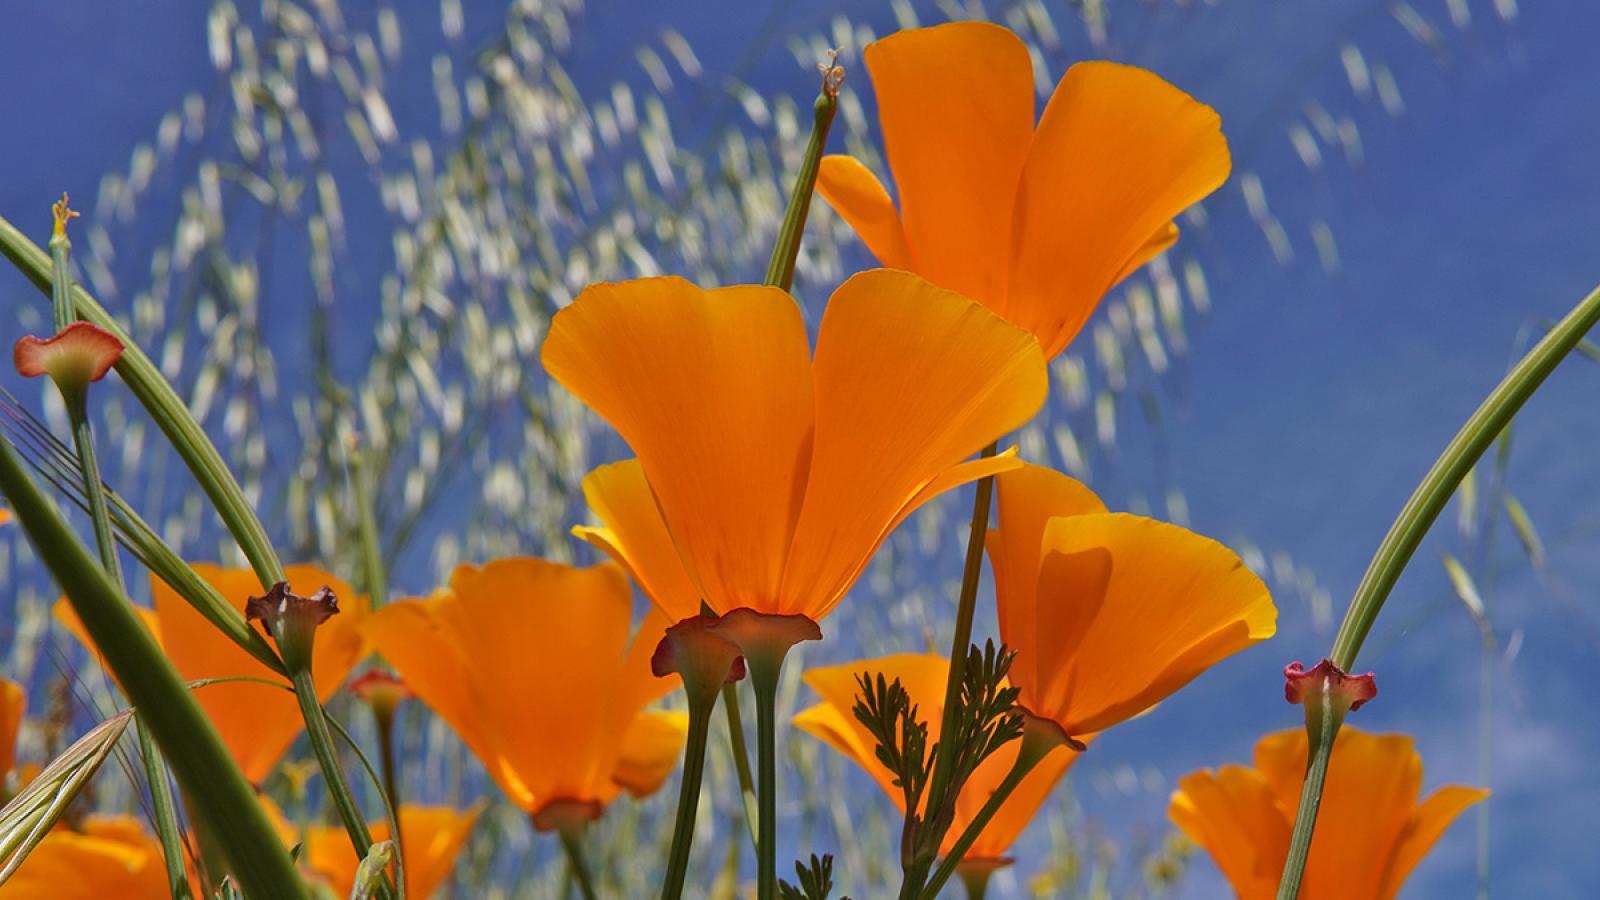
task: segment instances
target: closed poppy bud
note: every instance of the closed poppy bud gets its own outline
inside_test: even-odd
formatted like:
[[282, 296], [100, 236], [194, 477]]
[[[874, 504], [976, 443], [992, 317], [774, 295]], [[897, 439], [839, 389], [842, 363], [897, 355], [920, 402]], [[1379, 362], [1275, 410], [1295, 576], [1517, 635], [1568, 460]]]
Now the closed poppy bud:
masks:
[[68, 325], [52, 338], [42, 339], [27, 334], [14, 347], [14, 363], [19, 373], [26, 377], [49, 375], [63, 390], [72, 389], [81, 390], [92, 382], [100, 380], [117, 361], [124, 349], [123, 343], [109, 332], [91, 323], [79, 321]]
[[1377, 695], [1374, 674], [1352, 675], [1345, 672], [1330, 659], [1326, 658], [1307, 671], [1298, 660], [1285, 667], [1285, 696], [1289, 703], [1305, 704], [1326, 694], [1331, 697], [1342, 713], [1355, 710]]
[[260, 620], [277, 644], [286, 666], [292, 674], [310, 666], [316, 628], [339, 611], [336, 596], [326, 585], [308, 597], [297, 595], [289, 591], [287, 582], [278, 582], [272, 586], [264, 596], [249, 598], [245, 609], [247, 620]]
[[388, 719], [400, 703], [414, 696], [402, 679], [384, 669], [373, 669], [353, 680], [349, 685], [351, 693], [368, 705], [383, 721]]

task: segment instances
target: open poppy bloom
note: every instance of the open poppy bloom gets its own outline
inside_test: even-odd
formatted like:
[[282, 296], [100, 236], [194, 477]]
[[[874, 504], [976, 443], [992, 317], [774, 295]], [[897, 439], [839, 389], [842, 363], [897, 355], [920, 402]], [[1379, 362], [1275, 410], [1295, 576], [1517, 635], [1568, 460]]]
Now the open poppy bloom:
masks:
[[27, 706], [27, 694], [22, 685], [9, 679], [0, 678], [0, 790], [3, 790], [5, 781], [15, 765], [16, 742]]
[[1020, 691], [1018, 704], [1032, 715], [1056, 723], [1069, 738], [1098, 732], [1149, 709], [1218, 661], [1275, 633], [1276, 612], [1266, 586], [1225, 546], [1175, 525], [1132, 515], [1107, 512], [1101, 500], [1079, 482], [1045, 467], [1030, 464], [998, 476], [998, 528], [988, 531], [987, 548], [994, 568], [1001, 638], [1017, 654], [1009, 675]]
[[80, 830], [57, 827], [44, 837], [0, 889], [0, 900], [166, 900], [170, 897], [161, 843], [145, 830], [139, 819], [130, 816], [90, 815], [82, 822]]
[[1230, 156], [1216, 112], [1146, 70], [1108, 62], [1082, 62], [1068, 69], [1035, 125], [1033, 68], [1027, 48], [1014, 33], [990, 23], [960, 22], [898, 32], [868, 45], [863, 56], [874, 86], [889, 166], [898, 192], [899, 209], [874, 174], [851, 156], [827, 156], [821, 161], [817, 191], [848, 222], [883, 266], [911, 271], [977, 301], [1036, 334], [1048, 360], [1065, 349], [1109, 289], [1177, 241], [1174, 217], [1215, 190], [1230, 174]]
[[[877, 759], [874, 738], [852, 713], [859, 687], [855, 678], [865, 672], [889, 681], [899, 680], [928, 728], [928, 748], [939, 740], [949, 661], [940, 655], [906, 654], [807, 670], [802, 677], [824, 700], [794, 716], [795, 724], [833, 747], [865, 769], [900, 807], [905, 799], [889, 770]], [[964, 864], [1002, 864], [1006, 853], [1079, 754], [1066, 746], [1058, 746], [1033, 768], [995, 814], [963, 857]], [[939, 852], [948, 852], [1013, 767], [1021, 742], [1013, 741], [1000, 748], [974, 771], [957, 799], [954, 818]]]
[[[266, 778], [305, 726], [295, 696], [291, 691], [251, 682], [217, 682], [196, 689], [193, 694], [248, 780], [258, 784]], [[163, 581], [151, 575], [153, 609], [137, 610], [184, 681], [219, 678], [256, 677], [286, 684], [286, 680], [230, 640]], [[317, 630], [311, 669], [321, 701], [331, 698], [367, 651], [360, 627], [368, 612], [368, 598], [355, 592], [348, 583], [314, 566], [286, 566], [288, 583], [309, 591], [326, 586], [339, 598], [340, 611]], [[192, 564], [193, 571], [215, 588], [241, 616], [249, 599], [263, 593], [259, 580], [250, 568], [228, 569], [208, 564]], [[87, 647], [89, 641], [70, 606], [64, 598], [56, 603], [55, 614]]]
[[658, 789], [681, 755], [686, 725], [681, 714], [643, 711], [678, 684], [652, 675], [649, 661], [668, 623], [658, 611], [649, 614], [635, 635], [631, 628], [631, 590], [623, 570], [612, 562], [583, 569], [524, 556], [456, 568], [448, 585], [425, 600], [413, 599], [386, 605], [369, 619], [368, 632], [377, 650], [398, 670], [414, 694], [448, 722], [513, 802], [531, 814], [539, 828], [556, 827], [573, 817], [592, 820], [623, 788], [641, 797]]
[[[409, 897], [430, 898], [448, 879], [482, 809], [482, 803], [464, 811], [443, 807], [402, 805], [398, 812], [405, 858], [406, 888]], [[303, 840], [301, 863], [324, 881], [338, 897], [350, 897], [361, 860], [356, 857], [347, 832], [342, 826], [317, 825], [306, 829], [295, 841]], [[388, 821], [380, 820], [369, 824], [369, 830], [374, 842], [389, 840]]]
[[813, 356], [798, 306], [787, 293], [772, 287], [742, 286], [705, 290], [673, 276], [591, 286], [554, 318], [541, 355], [548, 372], [617, 429], [638, 458], [598, 469], [585, 480], [586, 496], [606, 526], [577, 532], [624, 564], [674, 622], [699, 613], [702, 599], [720, 614], [742, 607], [767, 616], [803, 616], [816, 623], [839, 603], [889, 532], [921, 503], [958, 485], [1018, 465], [1010, 455], [965, 462], [976, 451], [1030, 419], [1043, 402], [1047, 387], [1044, 360], [1033, 337], [965, 298], [904, 272], [873, 270], [853, 276], [834, 292], [822, 317]]
[[[1486, 790], [1454, 785], [1441, 788], [1419, 803], [1423, 765], [1411, 738], [1401, 735], [1375, 735], [1345, 726], [1336, 738], [1300, 895], [1307, 900], [1394, 898], [1413, 869], [1461, 812], [1489, 796]], [[1298, 728], [1265, 736], [1255, 745], [1254, 768], [1234, 765], [1196, 772], [1182, 778], [1169, 806], [1169, 817], [1188, 837], [1206, 849], [1242, 900], [1275, 897], [1287, 852], [1307, 764], [1308, 736]]]

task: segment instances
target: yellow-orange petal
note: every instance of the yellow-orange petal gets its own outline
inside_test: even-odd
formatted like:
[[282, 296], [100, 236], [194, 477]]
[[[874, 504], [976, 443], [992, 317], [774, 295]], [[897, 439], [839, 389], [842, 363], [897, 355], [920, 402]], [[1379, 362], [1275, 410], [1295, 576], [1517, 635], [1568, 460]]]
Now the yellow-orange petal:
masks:
[[718, 609], [773, 601], [799, 506], [812, 430], [814, 405], [808, 340], [798, 307], [790, 296], [776, 288], [743, 286], [706, 291], [680, 278], [669, 277], [591, 286], [554, 317], [541, 353], [546, 370], [615, 428], [638, 456], [674, 543], [702, 596]]
[[8, 900], [164, 900], [169, 896], [161, 847], [158, 841], [129, 817], [89, 815], [80, 832], [57, 828], [44, 837], [0, 890], [0, 898]]
[[635, 797], [645, 797], [657, 792], [676, 767], [683, 751], [688, 728], [688, 714], [680, 711], [657, 711], [643, 713], [634, 718], [623, 737], [621, 754], [612, 773], [612, 780]]
[[1488, 798], [1489, 790], [1450, 784], [1437, 790], [1413, 810], [1399, 838], [1395, 844], [1384, 872], [1380, 896], [1390, 898], [1397, 895], [1406, 878], [1459, 815], [1472, 806]]
[[1291, 826], [1265, 778], [1252, 768], [1236, 766], [1224, 766], [1214, 773], [1206, 770], [1182, 777], [1169, 805], [1169, 817], [1183, 833], [1208, 852], [1241, 900], [1267, 900], [1274, 897], [1288, 847]]
[[1217, 113], [1148, 71], [1105, 61], [1074, 64], [1059, 83], [1039, 123], [1017, 188], [1010, 276], [1002, 314], [1035, 332], [1050, 359], [1064, 349], [1088, 318], [1106, 291], [1161, 239], [1170, 220], [1224, 183], [1232, 165]]
[[873, 83], [888, 159], [899, 198], [905, 234], [918, 272], [935, 283], [987, 304], [1004, 294], [1012, 224], [1011, 204], [1034, 130], [1033, 67], [1024, 43], [1009, 30], [983, 22], [959, 22], [897, 32], [866, 46], [863, 57]]
[[[466, 810], [430, 806], [402, 805], [398, 813], [405, 856], [406, 887], [408, 896], [425, 899], [433, 896], [448, 879], [483, 807], [481, 803]], [[350, 896], [360, 863], [351, 846], [347, 832], [341, 827], [318, 825], [306, 828], [301, 862], [340, 897]], [[388, 821], [379, 820], [368, 824], [374, 842], [390, 839]]]
[[1180, 236], [1180, 232], [1175, 223], [1167, 222], [1156, 233], [1147, 240], [1114, 278], [1110, 286], [1113, 287], [1141, 268], [1151, 260], [1163, 253], [1175, 244]]
[[[1018, 702], [1035, 714], [1053, 720], [1071, 735], [1100, 731], [1141, 712], [1184, 685], [1215, 662], [1274, 633], [1276, 613], [1266, 586], [1225, 546], [1180, 527], [1130, 514], [1082, 514], [1049, 520], [1044, 532], [1035, 615], [1036, 630], [1052, 639], [1033, 642], [1035, 682], [1016, 681], [1022, 692]], [[1006, 643], [1025, 639], [1010, 629], [1001, 629]]]
[[1041, 406], [1048, 386], [1043, 359], [1032, 337], [968, 299], [903, 271], [877, 269], [854, 275], [833, 294], [820, 324], [814, 370], [816, 385], [816, 435], [805, 496], [781, 590], [782, 613], [801, 613], [818, 622], [843, 596], [892, 523], [934, 481], [987, 444], [1026, 422]]
[[14, 768], [17, 736], [26, 710], [27, 702], [27, 693], [22, 685], [9, 679], [0, 678], [0, 785]]
[[874, 174], [852, 156], [830, 155], [821, 159], [816, 184], [817, 192], [852, 228], [883, 267], [916, 271], [897, 209], [884, 187]]
[[[968, 860], [999, 860], [1005, 858], [1011, 846], [1028, 826], [1070, 767], [1082, 754], [1066, 746], [1058, 746], [1051, 750], [1021, 781], [991, 819], [965, 855]], [[958, 798], [956, 815], [941, 847], [942, 854], [949, 851], [1009, 773], [1020, 749], [1019, 740], [1000, 748], [974, 771]]]
[[605, 552], [625, 568], [658, 608], [675, 622], [700, 613], [700, 595], [677, 552], [640, 463], [636, 458], [596, 468], [583, 479], [582, 488], [589, 507], [606, 527], [579, 526], [573, 529], [574, 534]]
[[1025, 464], [996, 478], [997, 526], [986, 533], [986, 547], [994, 574], [1001, 634], [1009, 635], [1010, 649], [1019, 653], [1012, 666], [1012, 681], [1028, 684], [1039, 684], [1034, 643], [1041, 636], [1036, 625], [1037, 592], [1041, 544], [1046, 524], [1051, 518], [1105, 512], [1105, 505], [1091, 490], [1078, 481], [1045, 466]]

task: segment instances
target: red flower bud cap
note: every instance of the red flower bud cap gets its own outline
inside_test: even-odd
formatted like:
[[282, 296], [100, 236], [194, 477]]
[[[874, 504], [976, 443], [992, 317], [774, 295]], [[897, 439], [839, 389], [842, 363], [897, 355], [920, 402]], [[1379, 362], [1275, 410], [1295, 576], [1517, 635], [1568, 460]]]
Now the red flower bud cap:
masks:
[[1351, 675], [1345, 672], [1330, 659], [1326, 658], [1307, 671], [1298, 660], [1285, 667], [1285, 696], [1289, 703], [1308, 704], [1326, 692], [1343, 711], [1354, 711], [1377, 695], [1374, 673]]
[[387, 670], [373, 669], [350, 682], [349, 689], [356, 697], [371, 706], [391, 711], [401, 702], [413, 698], [414, 694], [402, 679]]
[[680, 675], [691, 690], [702, 687], [714, 689], [725, 683], [734, 683], [745, 677], [746, 670], [744, 658], [736, 644], [713, 632], [719, 620], [716, 615], [700, 614], [685, 619], [667, 629], [651, 659], [651, 672], [658, 677], [666, 677], [675, 673]]
[[44, 340], [31, 335], [25, 336], [16, 343], [14, 350], [14, 363], [19, 373], [27, 377], [48, 375], [58, 383], [84, 385], [101, 379], [118, 360], [124, 349], [123, 343], [109, 332], [91, 323], [80, 321], [69, 325], [54, 337]]

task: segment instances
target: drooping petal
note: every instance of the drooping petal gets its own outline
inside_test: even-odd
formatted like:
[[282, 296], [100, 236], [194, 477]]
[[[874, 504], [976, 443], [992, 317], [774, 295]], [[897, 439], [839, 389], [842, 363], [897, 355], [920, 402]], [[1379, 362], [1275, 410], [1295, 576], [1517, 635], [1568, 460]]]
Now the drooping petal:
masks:
[[0, 783], [3, 783], [6, 777], [14, 768], [17, 736], [26, 710], [27, 700], [26, 691], [22, 685], [9, 679], [0, 678]]
[[1029, 420], [1042, 403], [1047, 388], [1044, 362], [1032, 337], [960, 295], [940, 289], [909, 273], [880, 269], [854, 275], [833, 294], [820, 325], [814, 370], [816, 385], [816, 434], [805, 498], [781, 590], [783, 613], [802, 613], [818, 621], [838, 602], [895, 519], [930, 483], [992, 441]]
[[688, 728], [688, 714], [680, 711], [656, 711], [637, 715], [623, 737], [621, 753], [612, 774], [613, 781], [636, 798], [648, 796], [658, 791], [676, 767], [683, 751]]
[[109, 332], [89, 322], [79, 321], [70, 324], [56, 335], [44, 341], [30, 334], [21, 338], [14, 347], [14, 364], [20, 374], [31, 377], [47, 374], [59, 383], [83, 386], [101, 379], [118, 360], [124, 348], [122, 342]]
[[1230, 171], [1230, 158], [1217, 113], [1150, 72], [1105, 61], [1073, 65], [1058, 85], [1038, 125], [1017, 190], [1010, 278], [1002, 314], [1036, 333], [1049, 359], [1067, 347], [1107, 290], [1166, 238], [1172, 218], [1222, 185]]
[[717, 609], [773, 602], [803, 491], [813, 423], [813, 395], [807, 336], [797, 305], [777, 288], [746, 286], [705, 291], [678, 277], [593, 285], [554, 317], [541, 357], [548, 372], [612, 425], [638, 456], [673, 540], [700, 594]]
[[[1149, 708], [1221, 659], [1274, 633], [1276, 613], [1266, 586], [1225, 546], [1174, 525], [1125, 514], [1089, 514], [1050, 519], [1043, 536], [1035, 625], [1042, 638], [1034, 642], [1036, 683], [1021, 683], [1019, 703], [1037, 715], [1051, 719], [1072, 735], [1099, 731]], [[1001, 635], [1009, 643], [1018, 636], [1004, 627]], [[1093, 609], [1092, 619], [1083, 612], [1085, 605]]]
[[841, 155], [831, 155], [821, 158], [816, 185], [817, 192], [852, 228], [883, 267], [916, 271], [898, 211], [882, 184], [873, 173], [853, 157]]
[[573, 530], [574, 534], [605, 552], [622, 565], [656, 605], [676, 622], [700, 613], [700, 594], [685, 569], [671, 538], [639, 461], [633, 459], [598, 467], [584, 478], [582, 488], [589, 506], [606, 527], [579, 526]]
[[1035, 661], [1040, 657], [1033, 645], [1040, 635], [1036, 625], [1037, 592], [1041, 543], [1046, 525], [1051, 518], [1105, 512], [1105, 506], [1095, 494], [1080, 482], [1045, 466], [1027, 464], [996, 477], [997, 526], [986, 533], [986, 547], [994, 574], [1001, 632], [1018, 654], [1012, 669], [1012, 680], [1024, 684], [1039, 684]]
[[1489, 790], [1450, 784], [1437, 790], [1413, 810], [1398, 840], [1391, 851], [1391, 856], [1385, 869], [1379, 897], [1394, 898], [1410, 873], [1460, 814], [1489, 796]]
[[1262, 774], [1244, 766], [1225, 766], [1213, 773], [1209, 771], [1196, 772], [1182, 778], [1169, 806], [1169, 817], [1189, 838], [1208, 852], [1241, 900], [1270, 900], [1275, 894], [1289, 844], [1291, 826], [1276, 801], [1276, 795]]
[[1025, 45], [1011, 31], [988, 23], [960, 22], [898, 32], [870, 44], [863, 53], [876, 96], [888, 159], [899, 196], [902, 222], [918, 274], [944, 287], [987, 304], [1003, 297], [1013, 218], [1011, 206], [1034, 129], [1033, 69]]

